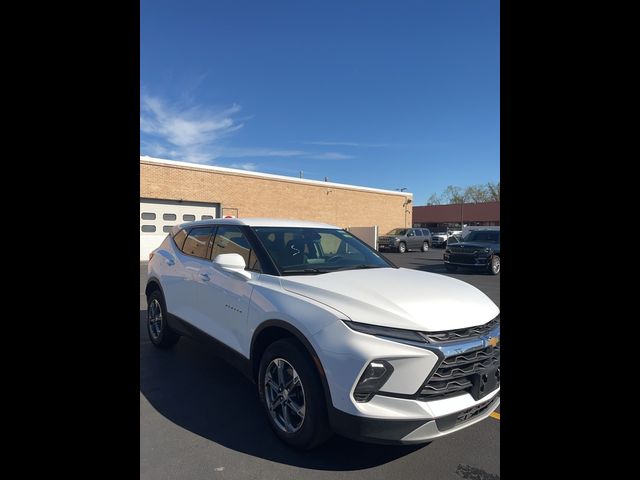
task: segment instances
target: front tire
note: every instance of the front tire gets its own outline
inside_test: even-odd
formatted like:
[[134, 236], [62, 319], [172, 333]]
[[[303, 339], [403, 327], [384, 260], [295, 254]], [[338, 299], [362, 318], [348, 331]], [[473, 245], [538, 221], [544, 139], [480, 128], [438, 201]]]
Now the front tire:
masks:
[[398, 246], [398, 252], [401, 253], [405, 253], [406, 251], [406, 244], [403, 242], [401, 242]]
[[147, 329], [150, 340], [156, 347], [165, 349], [174, 346], [178, 341], [180, 336], [172, 330], [170, 328], [167, 323], [167, 313], [165, 301], [162, 294], [159, 290], [154, 290], [148, 298], [147, 313]]
[[429, 248], [429, 246], [428, 242], [423, 242], [422, 248], [422, 252], [427, 252]]
[[500, 257], [496, 255], [494, 255], [491, 260], [491, 261], [489, 265], [489, 273], [493, 275], [498, 275], [500, 272]]
[[270, 426], [278, 437], [286, 444], [297, 449], [309, 450], [326, 441], [332, 434], [329, 425], [323, 388], [318, 373], [307, 352], [298, 342], [290, 338], [286, 338], [277, 341], [267, 347], [261, 359], [258, 380], [260, 399], [265, 409]]

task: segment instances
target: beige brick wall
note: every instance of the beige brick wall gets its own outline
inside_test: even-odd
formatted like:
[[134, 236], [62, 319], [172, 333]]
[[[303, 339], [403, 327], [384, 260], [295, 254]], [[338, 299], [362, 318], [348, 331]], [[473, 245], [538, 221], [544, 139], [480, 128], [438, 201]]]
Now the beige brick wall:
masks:
[[[301, 183], [284, 179], [260, 178], [247, 174], [210, 171], [188, 166], [163, 165], [141, 160], [140, 165], [140, 194], [142, 198], [211, 202], [220, 203], [222, 207], [238, 208], [238, 217], [270, 217], [324, 222], [342, 227], [378, 225], [380, 233], [385, 233], [393, 228], [405, 226], [412, 226], [412, 204], [407, 205], [409, 212], [405, 214], [404, 202], [411, 197], [359, 190], [347, 187], [325, 186]], [[236, 213], [228, 210], [224, 213]]]

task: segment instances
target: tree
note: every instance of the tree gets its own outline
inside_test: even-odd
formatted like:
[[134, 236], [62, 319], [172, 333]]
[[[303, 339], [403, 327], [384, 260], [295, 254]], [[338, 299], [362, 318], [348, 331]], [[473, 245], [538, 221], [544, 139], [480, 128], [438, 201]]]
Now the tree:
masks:
[[441, 204], [441, 200], [439, 196], [435, 193], [433, 193], [427, 200], [426, 204], [429, 205], [439, 205]]
[[488, 190], [488, 195], [489, 199], [486, 201], [500, 201], [500, 181], [496, 184], [491, 182], [488, 182], [486, 186], [487, 192]]
[[473, 185], [463, 188], [451, 185], [447, 186], [440, 196], [434, 193], [427, 199], [427, 205], [454, 204], [458, 204], [467, 202], [482, 203], [496, 201], [500, 201], [500, 183], [488, 182], [484, 184]]
[[465, 199], [464, 193], [460, 187], [450, 185], [446, 187], [446, 188], [442, 195], [443, 200], [450, 204], [463, 203]]
[[481, 203], [486, 202], [490, 200], [490, 196], [489, 192], [484, 185], [473, 185], [465, 188], [463, 196], [467, 202]]

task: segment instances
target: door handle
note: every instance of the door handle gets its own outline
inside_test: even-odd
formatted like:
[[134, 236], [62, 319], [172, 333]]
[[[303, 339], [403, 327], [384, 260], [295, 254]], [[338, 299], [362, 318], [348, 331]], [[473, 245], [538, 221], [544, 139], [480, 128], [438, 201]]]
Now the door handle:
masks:
[[166, 259], [166, 264], [169, 266], [173, 266], [175, 263], [176, 262], [172, 259]]
[[210, 275], [206, 273], [199, 273], [200, 276], [203, 281], [209, 281], [210, 279]]

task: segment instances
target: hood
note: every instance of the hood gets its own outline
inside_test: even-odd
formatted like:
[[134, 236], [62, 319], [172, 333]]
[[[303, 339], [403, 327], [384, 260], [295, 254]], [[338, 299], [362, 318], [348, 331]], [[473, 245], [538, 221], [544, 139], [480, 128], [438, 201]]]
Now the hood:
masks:
[[489, 248], [493, 250], [500, 250], [500, 243], [496, 243], [466, 242], [459, 242], [457, 243], [449, 244], [449, 247], [460, 247], [472, 249], [480, 249]]
[[499, 314], [499, 310], [492, 300], [478, 289], [467, 283], [447, 276], [403, 268], [378, 268], [374, 269], [350, 270], [315, 275], [281, 277], [281, 285], [287, 291], [313, 299], [343, 313], [346, 320], [390, 327], [424, 331], [438, 331], [463, 328], [487, 323]]

